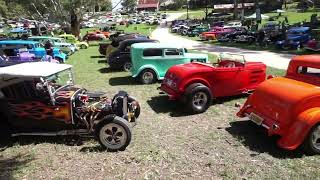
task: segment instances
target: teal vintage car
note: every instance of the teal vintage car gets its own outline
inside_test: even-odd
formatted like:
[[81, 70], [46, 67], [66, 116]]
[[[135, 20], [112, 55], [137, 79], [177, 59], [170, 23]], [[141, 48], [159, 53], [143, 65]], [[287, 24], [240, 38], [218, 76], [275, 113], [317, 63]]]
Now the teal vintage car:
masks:
[[199, 25], [201, 26], [197, 26], [188, 30], [187, 34], [189, 37], [193, 37], [198, 36], [202, 33], [204, 32], [208, 32], [210, 30], [208, 26]]
[[162, 43], [136, 43], [131, 46], [131, 53], [132, 67], [131, 69], [132, 77], [139, 79], [141, 83], [145, 84], [149, 84], [153, 83], [157, 80], [161, 80], [164, 78], [165, 74], [169, 68], [175, 65], [188, 63], [196, 61], [206, 63], [208, 62], [208, 55], [204, 54], [188, 53], [186, 49], [182, 47], [178, 46], [173, 43], [172, 44]]

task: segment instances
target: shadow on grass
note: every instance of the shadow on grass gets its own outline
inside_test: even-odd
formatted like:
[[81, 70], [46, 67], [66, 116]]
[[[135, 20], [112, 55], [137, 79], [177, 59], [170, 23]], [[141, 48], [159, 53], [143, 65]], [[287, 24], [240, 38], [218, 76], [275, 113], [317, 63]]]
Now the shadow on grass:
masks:
[[233, 96], [225, 97], [221, 97], [213, 100], [212, 106], [216, 105], [217, 104], [222, 104], [233, 101], [234, 100], [238, 100], [239, 98], [239, 100], [243, 98], [247, 98], [250, 94], [240, 94], [242, 95]]
[[107, 60], [99, 60], [98, 63], [101, 64], [107, 64]]
[[82, 145], [84, 141], [88, 140], [88, 138], [83, 138], [79, 136], [32, 136], [17, 136], [19, 137], [15, 137], [8, 139], [1, 139], [0, 142], [0, 152], [5, 150], [6, 149], [17, 145], [21, 146], [33, 144], [41, 144], [45, 143], [56, 144], [61, 144], [69, 146], [78, 146]]
[[101, 56], [103, 55], [99, 56], [91, 56], [91, 58], [105, 58], [105, 56]]
[[[109, 67], [104, 67], [106, 68], [102, 68], [98, 70], [100, 73], [107, 73], [118, 72], [122, 72], [122, 70], [114, 69], [113, 69]], [[100, 63], [100, 62], [101, 61], [97, 62]]]
[[152, 108], [151, 109], [157, 113], [170, 113], [168, 114], [172, 117], [180, 117], [193, 115], [193, 114], [185, 110], [184, 110], [185, 105], [184, 105], [178, 101], [170, 101], [168, 98], [168, 96], [157, 96], [153, 97], [149, 100], [147, 100], [148, 105]]
[[[304, 155], [303, 154], [302, 150], [300, 149], [293, 151], [289, 151], [279, 148], [276, 143], [277, 137], [271, 137], [267, 136], [265, 129], [261, 127], [259, 127], [252, 122], [250, 121], [238, 121], [234, 122], [231, 122], [230, 125], [231, 127], [226, 128], [226, 131], [230, 133], [233, 137], [237, 138], [242, 144], [251, 150], [257, 152], [258, 154], [262, 153], [267, 153], [276, 158], [282, 159], [291, 158], [289, 159], [296, 158], [300, 158]], [[250, 156], [256, 156], [257, 154], [253, 154]]]
[[130, 76], [126, 76], [124, 77], [114, 77], [109, 79], [109, 85], [114, 86], [129, 85], [141, 85], [141, 83], [140, 83], [135, 79]]
[[35, 159], [30, 155], [24, 154], [20, 154], [9, 158], [0, 156], [0, 179], [14, 179], [13, 174], [13, 172], [19, 169], [29, 163]]
[[114, 151], [116, 150], [111, 150], [104, 148], [100, 145], [98, 145], [96, 146], [84, 147], [80, 149], [80, 152], [86, 153], [95, 152], [116, 152], [125, 151], [123, 150], [118, 150]]
[[[163, 96], [159, 95], [161, 96], [156, 96], [147, 101], [148, 104], [152, 109], [154, 111], [157, 113], [170, 113], [168, 114], [172, 117], [179, 117], [186, 116], [195, 115], [194, 113], [190, 112], [186, 106], [186, 104], [181, 102], [182, 101], [172, 101], [168, 99], [168, 96]], [[227, 102], [243, 98], [247, 97], [249, 95], [241, 95], [237, 96], [227, 97], [216, 99], [214, 100], [211, 106], [213, 106], [217, 104], [223, 104]]]

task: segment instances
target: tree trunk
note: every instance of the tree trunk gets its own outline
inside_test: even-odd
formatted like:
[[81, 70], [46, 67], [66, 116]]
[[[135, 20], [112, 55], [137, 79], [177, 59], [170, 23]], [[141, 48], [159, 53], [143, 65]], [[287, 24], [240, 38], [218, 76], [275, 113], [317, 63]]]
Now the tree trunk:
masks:
[[209, 4], [208, 0], [206, 0], [205, 3], [205, 12], [206, 16], [205, 14], [205, 20], [207, 20], [209, 12], [208, 11], [208, 6], [209, 6], [208, 2]]
[[234, 0], [234, 19], [238, 19], [238, 1], [236, 0]]
[[71, 11], [71, 30], [72, 34], [76, 36], [77, 37], [79, 37], [80, 33], [80, 20], [77, 14], [73, 11]]

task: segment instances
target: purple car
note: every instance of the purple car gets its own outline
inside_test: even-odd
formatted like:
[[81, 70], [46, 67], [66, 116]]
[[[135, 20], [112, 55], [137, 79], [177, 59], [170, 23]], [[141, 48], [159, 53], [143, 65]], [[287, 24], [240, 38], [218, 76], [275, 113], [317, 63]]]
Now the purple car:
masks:
[[28, 62], [42, 61], [55, 63], [59, 63], [59, 62], [51, 57], [52, 56], [47, 55], [42, 58], [43, 59], [36, 58], [35, 54], [30, 53], [27, 51], [21, 51], [15, 56], [7, 56], [3, 55], [0, 57], [6, 61], [19, 63]]

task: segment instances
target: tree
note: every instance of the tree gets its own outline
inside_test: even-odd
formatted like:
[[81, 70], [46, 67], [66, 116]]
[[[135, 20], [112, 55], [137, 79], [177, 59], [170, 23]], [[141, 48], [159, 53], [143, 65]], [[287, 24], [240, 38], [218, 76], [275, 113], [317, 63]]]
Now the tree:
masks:
[[124, 9], [128, 12], [130, 12], [134, 11], [137, 5], [137, 1], [135, 0], [122, 0], [122, 3], [121, 4]]
[[26, 12], [34, 19], [41, 19], [39, 20], [45, 19], [48, 14], [50, 19], [54, 19], [62, 24], [70, 24], [71, 28], [71, 33], [78, 37], [80, 33], [80, 24], [82, 20], [84, 13], [92, 10], [92, 6], [96, 2], [93, 0], [31, 0], [27, 1], [23, 0], [15, 0], [19, 5], [23, 6]]

